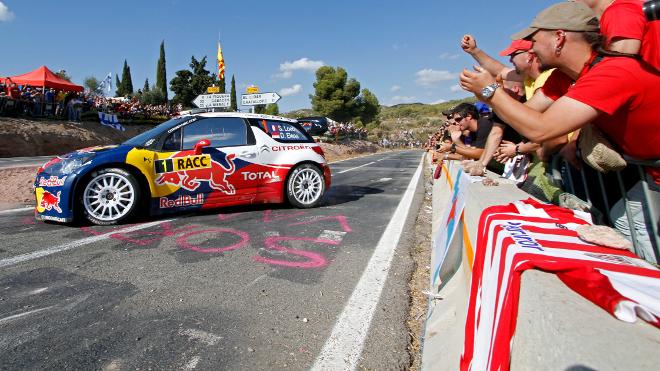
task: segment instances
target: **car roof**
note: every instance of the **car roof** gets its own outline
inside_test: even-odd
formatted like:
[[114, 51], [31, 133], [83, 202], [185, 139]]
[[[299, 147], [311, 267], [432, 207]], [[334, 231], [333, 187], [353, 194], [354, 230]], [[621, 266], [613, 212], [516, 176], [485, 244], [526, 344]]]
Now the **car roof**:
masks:
[[186, 112], [182, 112], [180, 117], [192, 116], [213, 117], [233, 117], [258, 119], [275, 120], [297, 123], [297, 120], [283, 117], [270, 115], [258, 114], [239, 112], [202, 112], [188, 111]]

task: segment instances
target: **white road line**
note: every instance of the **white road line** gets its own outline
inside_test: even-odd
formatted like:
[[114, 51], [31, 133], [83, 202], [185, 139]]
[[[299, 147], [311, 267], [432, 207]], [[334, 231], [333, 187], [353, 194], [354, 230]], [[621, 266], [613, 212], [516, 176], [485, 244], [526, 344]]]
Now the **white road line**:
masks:
[[10, 316], [0, 319], [0, 324], [3, 324], [19, 318], [24, 316], [40, 312], [52, 308], [52, 306], [42, 308], [29, 311]]
[[61, 245], [38, 251], [0, 260], [0, 268], [9, 266], [50, 255], [106, 239], [114, 234], [127, 233], [147, 228], [171, 221], [172, 220], [162, 220], [154, 222], [141, 224], [121, 229], [116, 230], [100, 235], [86, 238]]
[[17, 213], [18, 212], [30, 210], [34, 210], [34, 209], [33, 205], [32, 207], [28, 207], [13, 209], [4, 210], [0, 211], [0, 215], [5, 214]]
[[421, 174], [423, 157], [388, 225], [380, 239], [370, 260], [364, 272], [341, 314], [336, 322], [331, 334], [311, 370], [354, 370], [357, 366], [371, 322], [384, 286], [392, 259], [411, 206], [415, 190]]
[[374, 162], [370, 162], [356, 167], [347, 169], [339, 172], [337, 172], [337, 174], [341, 174], [350, 171], [367, 166], [376, 163]]

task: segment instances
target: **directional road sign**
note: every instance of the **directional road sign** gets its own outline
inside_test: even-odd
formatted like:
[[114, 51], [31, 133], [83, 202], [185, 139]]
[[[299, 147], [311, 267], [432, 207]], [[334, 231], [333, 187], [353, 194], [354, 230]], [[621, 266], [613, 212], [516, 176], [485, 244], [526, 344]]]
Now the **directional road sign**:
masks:
[[245, 106], [249, 106], [271, 104], [276, 103], [281, 97], [276, 93], [270, 93], [248, 94], [243, 94], [241, 97], [241, 105]]
[[193, 101], [193, 104], [200, 108], [215, 108], [230, 107], [231, 101], [230, 94], [205, 94], [197, 96]]

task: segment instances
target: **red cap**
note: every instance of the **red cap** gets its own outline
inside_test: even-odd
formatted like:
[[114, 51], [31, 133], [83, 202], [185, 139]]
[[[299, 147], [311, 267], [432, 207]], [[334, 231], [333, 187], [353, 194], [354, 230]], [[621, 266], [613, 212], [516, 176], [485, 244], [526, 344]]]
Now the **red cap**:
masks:
[[518, 51], [524, 52], [528, 51], [532, 49], [533, 44], [531, 41], [527, 40], [513, 40], [509, 47], [503, 50], [498, 54], [501, 56], [508, 56]]

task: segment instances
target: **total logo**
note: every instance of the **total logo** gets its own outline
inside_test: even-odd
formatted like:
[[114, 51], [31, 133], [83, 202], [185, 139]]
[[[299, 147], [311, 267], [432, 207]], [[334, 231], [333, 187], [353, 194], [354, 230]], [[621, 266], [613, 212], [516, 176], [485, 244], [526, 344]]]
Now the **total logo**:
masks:
[[187, 195], [180, 196], [173, 200], [166, 197], [160, 197], [159, 202], [159, 208], [168, 208], [189, 206], [196, 205], [202, 205], [204, 202], [204, 195], [201, 193], [194, 197]]
[[41, 177], [40, 178], [38, 184], [38, 186], [42, 187], [47, 186], [45, 187], [50, 187], [63, 186], [66, 180], [67, 176], [60, 178], [56, 176], [50, 176], [49, 178]]
[[281, 180], [279, 176], [275, 174], [275, 171], [272, 171], [268, 172], [247, 172], [243, 173], [244, 180], [274, 180], [278, 181]]

